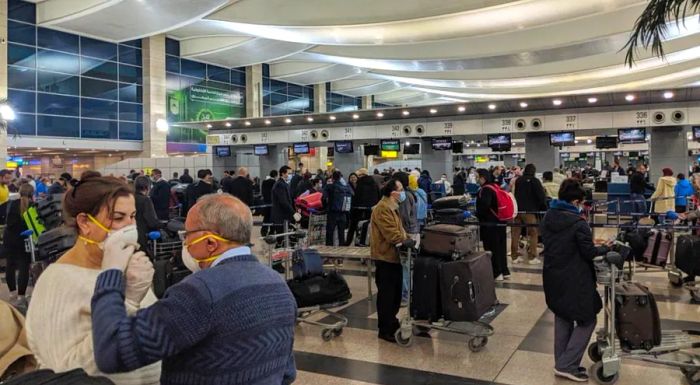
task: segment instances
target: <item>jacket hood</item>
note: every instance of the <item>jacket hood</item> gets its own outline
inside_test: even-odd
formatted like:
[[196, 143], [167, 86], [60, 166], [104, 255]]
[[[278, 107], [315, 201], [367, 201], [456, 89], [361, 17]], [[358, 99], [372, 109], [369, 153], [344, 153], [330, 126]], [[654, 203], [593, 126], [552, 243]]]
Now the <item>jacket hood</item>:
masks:
[[577, 222], [583, 220], [579, 212], [577, 207], [567, 202], [555, 199], [551, 202], [550, 208], [543, 219], [543, 224], [550, 232], [557, 233], [567, 230]]
[[659, 179], [659, 183], [662, 184], [667, 185], [665, 186], [671, 187], [675, 186], [676, 182], [676, 178], [672, 176], [664, 176], [660, 178]]

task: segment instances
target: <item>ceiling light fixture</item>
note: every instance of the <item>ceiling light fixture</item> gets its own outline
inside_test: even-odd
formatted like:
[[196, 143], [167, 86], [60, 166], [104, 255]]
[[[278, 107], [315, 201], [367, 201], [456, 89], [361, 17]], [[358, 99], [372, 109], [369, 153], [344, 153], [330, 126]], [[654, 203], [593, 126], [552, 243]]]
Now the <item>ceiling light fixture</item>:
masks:
[[559, 99], [555, 99], [552, 101], [553, 105], [558, 106], [562, 105], [563, 101]]
[[270, 125], [271, 123], [271, 121], [269, 120], [265, 120], [265, 122], [263, 122], [267, 125]]
[[251, 122], [249, 121], [245, 121], [245, 126], [250, 126], [251, 124]]
[[435, 114], [439, 111], [437, 109], [431, 108], [430, 111], [431, 114]]
[[336, 119], [336, 117], [332, 115], [328, 118], [332, 121], [335, 121]]
[[522, 108], [526, 108], [528, 107], [528, 103], [524, 102], [520, 102], [520, 107]]
[[227, 127], [231, 127], [233, 125], [229, 122], [226, 122], [225, 126]]
[[383, 116], [385, 115], [381, 112], [379, 112], [375, 115], [379, 118], [385, 117]]
[[410, 114], [411, 113], [407, 110], [405, 110], [401, 113], [405, 116], [409, 116]]
[[496, 105], [494, 104], [489, 104], [488, 107], [490, 110], [494, 110], [496, 109]]
[[3, 120], [7, 121], [11, 121], [15, 119], [16, 117], [15, 112], [12, 107], [8, 104], [5, 103], [0, 105], [0, 117]]
[[285, 120], [285, 124], [286, 123], [288, 124], [292, 122], [292, 119], [288, 118], [286, 118]]
[[593, 140], [592, 142], [592, 139], [588, 139], [587, 142], [587, 144], [592, 144]]
[[206, 126], [209, 130], [210, 129], [213, 127], [211, 124], [207, 124]]
[[313, 117], [307, 117], [307, 121], [309, 122], [313, 122], [314, 121]]
[[466, 107], [464, 106], [459, 106], [458, 109], [459, 112], [463, 112], [466, 111]]
[[589, 97], [588, 99], [588, 103], [591, 104], [597, 103], [598, 99], [595, 97]]
[[674, 93], [670, 91], [666, 91], [665, 93], [664, 91], [663, 97], [666, 99], [670, 99], [674, 97]]
[[635, 100], [635, 95], [631, 94], [629, 94], [625, 96], [625, 100], [629, 102], [631, 102]]
[[359, 119], [360, 116], [357, 114], [353, 114], [352, 117], [354, 119]]
[[574, 143], [577, 144], [580, 142], [577, 140], [575, 140]]

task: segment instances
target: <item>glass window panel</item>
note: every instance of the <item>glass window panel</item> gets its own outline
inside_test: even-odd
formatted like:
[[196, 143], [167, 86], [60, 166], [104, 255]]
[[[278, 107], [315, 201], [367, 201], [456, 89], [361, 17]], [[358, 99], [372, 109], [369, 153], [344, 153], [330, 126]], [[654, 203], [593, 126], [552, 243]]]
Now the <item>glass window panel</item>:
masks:
[[108, 60], [115, 61], [117, 60], [118, 49], [118, 45], [116, 44], [102, 41], [85, 37], [80, 38], [81, 45], [80, 49], [82, 55], [87, 56]]
[[37, 93], [37, 113], [42, 114], [51, 115], [74, 116], [79, 116], [79, 98], [70, 96], [57, 95], [41, 93]]
[[123, 64], [119, 64], [119, 82], [142, 84], [142, 68]]
[[271, 99], [270, 103], [271, 105], [275, 105], [285, 103], [287, 102], [287, 95], [283, 94], [275, 93], [273, 93], [269, 95], [271, 95]]
[[55, 72], [67, 73], [76, 75], [80, 73], [80, 65], [79, 56], [67, 54], [59, 52], [39, 49], [37, 55], [37, 65], [39, 69]]
[[263, 86], [263, 95], [267, 95], [267, 94], [271, 93], [271, 89], [270, 80], [269, 78], [263, 78], [262, 82]]
[[87, 119], [81, 119], [81, 137], [84, 138], [107, 139], [118, 139], [118, 121], [99, 120]]
[[245, 76], [245, 72], [241, 72], [236, 70], [232, 70], [231, 73], [231, 83], [236, 85], [245, 86], [246, 82]]
[[49, 116], [37, 115], [37, 135], [42, 136], [76, 137], [79, 137], [80, 132], [79, 125], [79, 118], [66, 117]]
[[110, 101], [93, 99], [83, 98], [81, 101], [81, 116], [83, 117], [114, 120], [118, 119], [118, 102], [114, 101]]
[[268, 77], [270, 76], [269, 65], [270, 64], [264, 63], [262, 65], [262, 74], [264, 77]]
[[206, 77], [206, 64], [197, 62], [191, 60], [181, 59], [181, 74], [184, 75], [198, 78], [202, 79]]
[[119, 99], [120, 101], [125, 102], [142, 103], [142, 87], [137, 85], [129, 84], [120, 84]]
[[79, 54], [79, 37], [76, 35], [54, 30], [39, 27], [37, 30], [37, 46], [65, 52]]
[[96, 59], [81, 57], [81, 71], [83, 76], [116, 81], [118, 80], [117, 63]]
[[34, 46], [36, 43], [36, 29], [34, 25], [15, 22], [10, 20], [8, 23], [8, 40], [11, 42], [21, 43]]
[[203, 85], [209, 88], [213, 88], [218, 90], [229, 91], [230, 91], [231, 87], [229, 83], [224, 83], [212, 81], [205, 81]]
[[285, 115], [287, 110], [286, 109], [284, 106], [272, 106], [270, 107], [271, 115], [276, 116], [281, 115]]
[[207, 65], [207, 76], [209, 80], [219, 81], [221, 82], [230, 83], [230, 70], [226, 68], [219, 67], [217, 66]]
[[73, 95], [80, 96], [79, 77], [70, 75], [41, 71], [39, 71], [37, 77], [37, 90], [44, 92]]
[[167, 55], [166, 58], [166, 72], [170, 72], [178, 74], [180, 73], [180, 59], [179, 57]]
[[11, 106], [18, 112], [35, 113], [36, 102], [35, 104], [36, 93], [30, 91], [8, 90], [8, 101]]
[[263, 109], [263, 116], [271, 116], [271, 108], [269, 106], [265, 106]]
[[122, 44], [138, 48], [142, 48], [142, 40], [140, 39], [137, 39], [133, 40], [120, 43]]
[[86, 78], [81, 79], [81, 95], [84, 97], [89, 97], [105, 99], [116, 100], [118, 99], [118, 83], [108, 81]]
[[271, 94], [266, 94], [268, 95], [263, 96], [263, 105], [268, 105], [268, 107], [271, 103]]
[[170, 73], [166, 73], [166, 89], [169, 90], [176, 91], [180, 89], [180, 77], [177, 75]]
[[119, 103], [119, 119], [122, 120], [137, 122], [142, 122], [143, 118], [143, 107], [141, 104], [123, 103]]
[[33, 69], [18, 67], [8, 66], [8, 87], [11, 88], [29, 90], [36, 90], [36, 71]]
[[18, 113], [13, 121], [8, 122], [8, 136], [17, 135], [36, 135], [36, 116], [33, 114], [28, 114]]
[[166, 53], [169, 55], [180, 56], [180, 45], [179, 41], [173, 39], [167, 38], [166, 39]]
[[36, 5], [25, 1], [17, 0], [8, 0], [8, 18], [34, 24], [36, 20]]
[[122, 63], [129, 64], [137, 66], [142, 66], [142, 57], [141, 50], [136, 48], [123, 45], [119, 45], [119, 62]]
[[185, 89], [192, 86], [198, 85], [202, 85], [206, 82], [204, 80], [185, 76], [180, 76], [180, 89]]
[[287, 92], [290, 97], [302, 97], [303, 95], [303, 87], [301, 86], [289, 83], [288, 85]]
[[31, 47], [23, 46], [10, 43], [8, 49], [8, 65], [14, 65], [32, 68], [36, 68], [36, 47]]
[[271, 92], [286, 93], [287, 91], [287, 83], [271, 79], [270, 84], [270, 88]]
[[143, 123], [119, 122], [119, 139], [124, 140], [143, 140]]

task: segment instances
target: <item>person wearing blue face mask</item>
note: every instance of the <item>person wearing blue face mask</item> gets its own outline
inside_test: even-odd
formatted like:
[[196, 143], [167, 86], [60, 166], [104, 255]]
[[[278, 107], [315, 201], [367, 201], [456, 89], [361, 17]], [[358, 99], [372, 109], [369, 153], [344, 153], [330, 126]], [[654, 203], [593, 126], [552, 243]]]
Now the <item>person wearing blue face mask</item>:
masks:
[[283, 232], [283, 226], [285, 221], [292, 223], [296, 221], [295, 214], [295, 209], [293, 203], [288, 180], [291, 168], [287, 166], [282, 166], [279, 171], [279, 178], [272, 188], [271, 195], [271, 220], [274, 225], [271, 230], [270, 234], [277, 234]]
[[372, 211], [370, 223], [371, 234], [370, 251], [371, 258], [375, 261], [376, 270], [375, 279], [377, 290], [378, 338], [389, 342], [396, 343], [395, 334], [400, 325], [397, 316], [401, 303], [403, 276], [403, 271], [397, 247], [415, 247], [415, 242], [404, 230], [399, 212], [399, 203], [407, 198], [403, 185], [397, 178], [388, 181], [382, 189], [382, 198]]

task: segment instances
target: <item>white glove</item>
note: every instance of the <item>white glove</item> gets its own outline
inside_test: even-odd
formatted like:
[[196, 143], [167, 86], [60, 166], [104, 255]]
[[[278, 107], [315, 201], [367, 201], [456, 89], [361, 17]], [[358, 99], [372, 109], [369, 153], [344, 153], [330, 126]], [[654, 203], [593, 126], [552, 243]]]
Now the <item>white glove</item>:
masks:
[[293, 216], [293, 217], [295, 221], [296, 222], [300, 222], [301, 218], [301, 214], [299, 213], [295, 213]]
[[136, 307], [138, 307], [150, 288], [153, 279], [154, 269], [152, 264], [144, 252], [136, 252], [130, 259], [126, 271], [126, 281], [125, 298], [127, 302]]
[[132, 255], [134, 254], [136, 247], [132, 244], [128, 243], [121, 237], [110, 236], [105, 240], [104, 244], [102, 264], [102, 270], [116, 269], [123, 272], [126, 268]]

